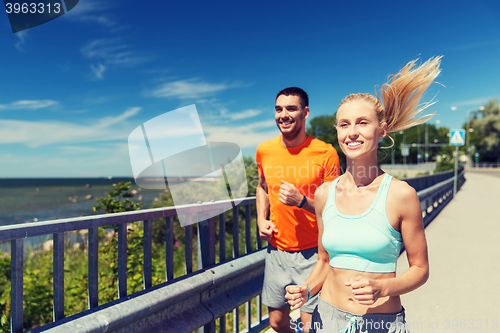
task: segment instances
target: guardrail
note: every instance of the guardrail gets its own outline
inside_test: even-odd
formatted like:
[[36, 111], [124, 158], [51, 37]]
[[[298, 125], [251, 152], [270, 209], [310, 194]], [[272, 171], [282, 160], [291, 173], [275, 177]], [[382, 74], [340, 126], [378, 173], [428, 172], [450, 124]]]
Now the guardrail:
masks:
[[404, 180], [418, 192], [445, 180], [449, 179], [454, 177], [454, 170], [449, 170], [451, 171], [447, 171], [431, 174], [433, 175], [419, 176], [420, 177], [405, 178]]
[[[88, 282], [89, 310], [102, 309], [113, 306], [114, 302], [98, 306], [98, 228], [113, 225], [118, 225], [118, 303], [128, 299], [127, 290], [127, 223], [143, 221], [144, 229], [144, 289], [150, 289], [152, 282], [152, 249], [151, 220], [158, 218], [165, 218], [166, 242], [166, 281], [173, 280], [174, 265], [173, 261], [174, 237], [173, 230], [174, 216], [184, 214], [188, 220], [192, 214], [202, 214], [212, 211], [218, 211], [219, 235], [219, 262], [226, 261], [226, 231], [225, 210], [233, 209], [233, 257], [240, 257], [239, 227], [243, 224], [239, 221], [239, 209], [245, 209], [245, 253], [251, 252], [251, 208], [255, 203], [255, 198], [246, 198], [237, 207], [232, 207], [232, 201], [223, 201], [211, 203], [152, 209], [130, 212], [91, 216], [33, 223], [20, 225], [0, 226], [0, 241], [11, 241], [11, 333], [23, 333], [23, 266], [24, 238], [53, 234], [53, 313], [55, 324], [65, 325], [70, 318], [64, 319], [64, 233], [77, 230], [88, 229]], [[185, 227], [185, 256], [186, 274], [197, 274], [193, 270], [193, 228], [197, 227], [198, 237], [198, 269], [205, 269], [214, 265], [216, 261], [215, 244], [216, 240], [215, 229], [216, 217], [211, 218]], [[51, 324], [32, 331], [40, 332], [55, 326]], [[257, 236], [256, 249], [262, 249], [262, 243]], [[258, 299], [258, 312], [262, 314], [260, 300]], [[237, 325], [239, 316], [235, 313]], [[225, 327], [225, 319], [220, 325]]]
[[472, 168], [500, 168], [500, 163], [488, 162], [472, 162], [471, 165]]
[[[0, 227], [0, 241], [11, 240], [11, 333], [23, 333], [23, 239], [27, 237], [52, 234], [54, 243], [53, 254], [54, 322], [30, 332], [156, 332], [189, 332], [201, 327], [203, 332], [214, 332], [217, 319], [222, 333], [226, 331], [225, 314], [233, 310], [233, 332], [239, 332], [239, 305], [245, 304], [245, 332], [258, 332], [269, 325], [267, 315], [263, 314], [260, 296], [263, 278], [265, 251], [258, 236], [255, 246], [257, 250], [251, 253], [251, 208], [255, 203], [255, 197], [244, 199], [239, 206], [233, 207], [229, 201], [119, 213]], [[64, 232], [88, 228], [88, 276], [89, 310], [64, 319]], [[98, 306], [98, 243], [97, 228], [118, 224], [118, 278], [119, 300]], [[216, 216], [198, 223], [198, 271], [193, 271], [193, 259], [192, 246], [193, 224], [185, 228], [186, 246], [185, 253], [186, 275], [173, 280], [173, 216], [183, 213], [188, 218], [193, 214], [203, 214], [210, 211], [219, 211], [219, 262], [216, 266]], [[144, 221], [144, 290], [127, 296], [127, 223]], [[164, 218], [167, 237], [166, 283], [152, 287], [151, 249], [152, 245], [151, 219]], [[453, 196], [453, 177], [418, 191], [425, 226], [429, 223]], [[225, 212], [228, 208], [233, 210], [233, 249], [234, 259], [226, 260], [225, 253], [226, 236], [225, 227]], [[240, 206], [245, 208], [245, 255], [241, 256], [239, 250]], [[250, 301], [256, 298], [256, 322], [252, 322], [252, 305]], [[445, 175], [432, 175], [428, 182], [436, 182]], [[462, 171], [459, 186], [465, 180]]]

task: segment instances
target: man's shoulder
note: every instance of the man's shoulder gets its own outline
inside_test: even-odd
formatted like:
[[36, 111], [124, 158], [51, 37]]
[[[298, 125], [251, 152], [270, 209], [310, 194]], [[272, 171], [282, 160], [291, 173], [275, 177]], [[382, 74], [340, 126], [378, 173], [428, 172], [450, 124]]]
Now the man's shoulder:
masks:
[[257, 152], [261, 152], [266, 150], [269, 149], [273, 149], [280, 144], [280, 136], [279, 136], [270, 140], [263, 142], [257, 146]]
[[335, 150], [335, 149], [332, 144], [328, 143], [325, 142], [325, 141], [315, 138], [311, 136], [311, 142], [310, 146], [315, 147], [319, 149], [331, 150]]
[[327, 155], [332, 155], [337, 156], [337, 152], [333, 145], [329, 143], [327, 143], [319, 139], [312, 137], [310, 143], [309, 147], [312, 151], [313, 150], [323, 153]]

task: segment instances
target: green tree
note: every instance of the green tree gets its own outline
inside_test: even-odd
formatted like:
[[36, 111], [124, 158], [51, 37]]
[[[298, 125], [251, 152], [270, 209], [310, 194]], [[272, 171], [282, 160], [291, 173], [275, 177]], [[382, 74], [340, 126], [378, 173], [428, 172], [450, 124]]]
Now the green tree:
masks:
[[338, 154], [340, 163], [341, 169], [345, 170], [346, 161], [345, 156], [339, 146], [338, 141], [337, 132], [334, 126], [336, 114], [332, 115], [322, 115], [315, 117], [310, 120], [306, 129], [306, 133], [311, 136], [318, 139], [331, 144], [336, 150]]
[[[100, 304], [112, 301], [118, 297], [117, 283], [118, 269], [118, 230], [117, 225], [99, 228], [99, 238], [102, 244], [99, 248], [99, 302]], [[143, 278], [142, 272], [143, 268], [143, 229], [135, 223], [127, 225], [127, 293], [129, 294], [142, 290]], [[99, 203], [93, 207], [95, 212], [103, 208], [106, 213], [113, 213], [139, 210], [143, 203], [135, 203], [130, 199], [136, 194], [130, 191], [130, 182], [120, 182], [113, 185], [113, 191], [108, 192], [108, 197], [95, 200]]]
[[496, 98], [489, 101], [484, 107], [479, 109], [474, 115], [470, 121], [470, 127], [472, 131], [468, 133], [470, 136], [470, 142], [472, 146], [474, 146], [479, 154], [480, 161], [485, 162], [500, 162], [500, 108], [499, 99]]

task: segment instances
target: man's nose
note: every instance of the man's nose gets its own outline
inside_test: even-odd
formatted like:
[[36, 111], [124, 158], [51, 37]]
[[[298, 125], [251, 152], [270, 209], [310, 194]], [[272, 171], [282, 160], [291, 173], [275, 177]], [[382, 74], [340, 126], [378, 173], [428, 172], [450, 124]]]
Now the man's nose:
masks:
[[282, 111], [281, 118], [288, 118], [289, 116], [289, 112], [285, 107]]

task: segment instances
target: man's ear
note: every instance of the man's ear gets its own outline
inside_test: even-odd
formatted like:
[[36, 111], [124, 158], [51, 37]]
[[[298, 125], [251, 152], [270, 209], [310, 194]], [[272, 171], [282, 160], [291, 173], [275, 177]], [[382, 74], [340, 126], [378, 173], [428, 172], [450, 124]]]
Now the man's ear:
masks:
[[310, 111], [308, 106], [306, 106], [305, 108], [304, 106], [304, 111], [305, 111], [304, 115], [304, 119], [307, 119], [309, 117]]

